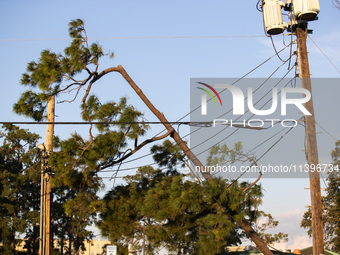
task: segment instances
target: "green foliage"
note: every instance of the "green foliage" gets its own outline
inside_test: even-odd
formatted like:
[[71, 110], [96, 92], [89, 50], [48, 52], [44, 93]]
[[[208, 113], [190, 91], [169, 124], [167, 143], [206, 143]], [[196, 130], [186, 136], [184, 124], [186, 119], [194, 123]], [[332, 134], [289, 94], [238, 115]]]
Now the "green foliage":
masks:
[[242, 144], [239, 142], [234, 144], [234, 148], [233, 149], [229, 149], [225, 144], [221, 146], [217, 145], [212, 147], [209, 152], [209, 155], [207, 159], [207, 165], [210, 166], [215, 165], [219, 165], [232, 164], [239, 160], [242, 155]]
[[[92, 83], [96, 81], [97, 77], [98, 63], [99, 59], [105, 55], [101, 47], [96, 42], [89, 46], [83, 21], [79, 19], [73, 20], [69, 23], [69, 36], [73, 39], [70, 45], [64, 49], [64, 54], [51, 52], [50, 50], [43, 50], [38, 61], [33, 61], [28, 63], [26, 71], [22, 76], [21, 80], [21, 84], [32, 88], [22, 94], [20, 99], [13, 107], [14, 112], [18, 114], [33, 118], [34, 120], [39, 121], [43, 119], [48, 97], [52, 95], [58, 95], [62, 92], [69, 91], [74, 87], [82, 87], [92, 79]], [[76, 75], [83, 71], [86, 71], [89, 76], [84, 80], [76, 80]], [[67, 82], [71, 80], [73, 82], [62, 88], [63, 82]], [[34, 89], [39, 89], [41, 92], [34, 92]]]
[[[326, 195], [322, 197], [323, 216], [324, 232], [324, 243], [326, 248], [334, 252], [339, 253], [340, 251], [340, 176], [339, 171], [334, 171], [329, 173], [327, 180], [328, 184], [326, 190]], [[312, 222], [311, 209], [309, 208], [304, 214], [300, 226], [306, 229], [309, 236], [312, 237]], [[331, 152], [333, 163], [334, 169], [339, 169], [340, 165], [340, 141], [337, 140], [335, 149]]]
[[28, 132], [28, 130], [22, 129], [13, 125], [5, 124], [1, 132], [2, 144], [0, 148], [0, 238], [0, 242], [3, 244], [4, 254], [14, 254], [14, 249], [17, 235], [25, 233], [28, 240], [27, 248], [32, 252], [37, 251], [38, 247], [37, 236], [40, 233], [36, 225], [39, 221], [40, 181], [40, 174], [39, 153], [36, 147], [36, 143], [40, 137], [38, 135]]
[[[229, 245], [236, 245], [241, 243], [241, 239], [244, 235], [235, 223], [235, 219], [246, 216], [249, 220], [255, 220], [255, 213], [254, 209], [260, 201], [261, 191], [260, 186], [255, 186], [250, 190], [251, 196], [242, 191], [249, 184], [236, 182], [226, 190], [229, 181], [221, 179], [214, 179], [211, 183], [204, 182], [202, 185], [196, 182], [188, 180], [185, 176], [173, 170], [165, 172], [149, 167], [140, 168], [135, 176], [126, 177], [127, 184], [118, 186], [109, 191], [104, 198], [105, 208], [100, 214], [100, 220], [97, 225], [102, 235], [108, 237], [114, 244], [130, 243], [141, 239], [145, 233], [147, 242], [146, 249], [148, 254], [154, 254], [158, 247], [166, 246], [171, 251], [181, 251], [185, 254], [215, 254], [222, 250]], [[141, 249], [140, 243], [135, 242], [136, 249]]]
[[[116, 125], [120, 131], [124, 133], [124, 137], [131, 139], [136, 139], [140, 136], [144, 136], [149, 126], [145, 124], [134, 124], [133, 122], [139, 121], [139, 119], [143, 117], [143, 114], [137, 110], [131, 105], [127, 105], [127, 100], [125, 97], [121, 98], [119, 103], [111, 102], [101, 104], [98, 98], [94, 96], [90, 96], [86, 103], [86, 116], [83, 112], [82, 116], [83, 120], [87, 120], [105, 122], [123, 122], [123, 124]], [[98, 124], [96, 126], [101, 133], [108, 132], [113, 125], [107, 124]], [[82, 105], [82, 110], [84, 110], [84, 105]]]
[[46, 94], [42, 93], [37, 94], [32, 91], [28, 91], [24, 92], [19, 100], [13, 107], [14, 112], [15, 112], [21, 115], [26, 115], [27, 117], [29, 112], [29, 116], [33, 118], [34, 120], [38, 121], [42, 120], [44, 116], [43, 115], [45, 110], [47, 106], [48, 98]]
[[172, 169], [176, 169], [176, 165], [180, 164], [181, 168], [185, 166], [184, 162], [186, 157], [184, 153], [177, 144], [173, 144], [170, 140], [166, 139], [162, 144], [163, 145], [154, 145], [151, 149], [151, 153], [153, 153], [153, 157], [154, 161], [158, 163], [158, 165], [162, 167], [165, 166]]

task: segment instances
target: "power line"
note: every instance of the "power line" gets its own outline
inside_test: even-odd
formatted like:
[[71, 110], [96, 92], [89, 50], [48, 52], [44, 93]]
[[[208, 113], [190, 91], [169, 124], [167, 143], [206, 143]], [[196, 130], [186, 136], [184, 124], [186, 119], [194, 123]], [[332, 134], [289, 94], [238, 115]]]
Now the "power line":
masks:
[[273, 138], [277, 135], [282, 132], [286, 129], [288, 128], [286, 127], [283, 129], [282, 129], [267, 139], [259, 144], [252, 149], [248, 151], [251, 152], [253, 151], [267, 142]]
[[45, 125], [49, 124], [60, 125], [80, 125], [103, 124], [113, 124], [120, 125], [139, 124], [148, 124], [146, 125], [155, 124], [170, 124], [174, 125], [179, 124], [177, 125], [183, 124], [188, 125], [199, 124], [203, 125], [206, 124], [210, 124], [206, 122], [177, 122], [179, 121], [173, 122], [159, 122], [161, 121], [155, 122], [140, 121], [132, 122], [125, 122], [113, 121], [111, 122], [0, 122], [0, 124], [4, 124], [23, 125]]
[[290, 55], [289, 59], [285, 60], [282, 59], [276, 49], [273, 39], [272, 35], [270, 35], [272, 45], [277, 56], [282, 62], [286, 62], [291, 59], [292, 45], [292, 41], [290, 44]]
[[319, 124], [320, 123], [314, 122], [322, 129], [330, 136], [336, 141], [338, 140], [333, 136], [325, 129]]
[[[162, 36], [140, 37], [106, 37], [90, 38], [87, 39], [91, 40], [127, 40], [146, 39], [185, 39], [206, 38], [251, 38], [266, 37], [263, 35], [213, 35], [209, 36], [200, 35], [196, 36]], [[74, 40], [78, 38], [50, 38], [52, 39], [44, 38], [40, 39], [34, 38], [32, 39], [0, 39], [0, 41], [4, 42], [13, 41], [65, 41]], [[82, 40], [82, 38], [79, 39]]]
[[308, 36], [311, 40], [316, 46], [323, 54], [334, 67], [340, 74], [340, 71], [335, 65], [327, 56], [322, 50], [315, 42], [309, 35]]
[[285, 135], [289, 133], [294, 127], [291, 127], [288, 131], [279, 138], [275, 143], [260, 156], [257, 160], [259, 160], [263, 157], [276, 145], [283, 139]]

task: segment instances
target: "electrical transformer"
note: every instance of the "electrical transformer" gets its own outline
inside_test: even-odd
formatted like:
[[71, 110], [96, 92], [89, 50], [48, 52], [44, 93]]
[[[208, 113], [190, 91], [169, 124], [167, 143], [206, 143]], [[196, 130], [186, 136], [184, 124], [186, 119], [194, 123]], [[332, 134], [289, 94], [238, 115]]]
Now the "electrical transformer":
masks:
[[298, 20], [303, 20], [310, 21], [314, 19], [318, 14], [320, 10], [319, 0], [292, 0], [293, 14], [296, 18]]
[[277, 0], [262, 0], [262, 9], [264, 24], [265, 31], [270, 35], [273, 35], [283, 33], [283, 32], [285, 28], [285, 24], [283, 21], [282, 16], [281, 7], [283, 4], [281, 1]]

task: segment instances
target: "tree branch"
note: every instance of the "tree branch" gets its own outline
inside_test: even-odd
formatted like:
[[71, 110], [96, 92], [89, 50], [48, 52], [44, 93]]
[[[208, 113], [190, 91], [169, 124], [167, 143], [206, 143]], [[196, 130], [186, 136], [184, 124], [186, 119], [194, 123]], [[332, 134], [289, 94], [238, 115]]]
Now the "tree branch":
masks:
[[103, 170], [116, 164], [121, 162], [132, 155], [140, 149], [146, 145], [155, 141], [163, 139], [171, 134], [172, 133], [168, 131], [167, 133], [163, 135], [158, 137], [154, 137], [150, 139], [148, 139], [143, 142], [137, 146], [136, 146], [134, 150], [132, 150], [127, 154], [125, 155], [121, 158], [117, 160], [109, 162], [100, 166], [100, 168], [96, 171], [98, 172]]

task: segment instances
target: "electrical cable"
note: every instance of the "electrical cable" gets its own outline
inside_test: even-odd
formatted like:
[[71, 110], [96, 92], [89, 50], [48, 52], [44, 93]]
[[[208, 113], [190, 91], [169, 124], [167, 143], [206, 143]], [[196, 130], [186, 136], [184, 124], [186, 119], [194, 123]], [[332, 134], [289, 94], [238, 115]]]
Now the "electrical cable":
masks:
[[[101, 124], [113, 124], [117, 125], [142, 124], [150, 125], [153, 124], [161, 124], [182, 125], [180, 124], [190, 125], [193, 123], [191, 122], [160, 122], [162, 121], [154, 122], [139, 121], [131, 122], [121, 122], [117, 121], [107, 122], [5, 122], [1, 121], [0, 124], [4, 124], [23, 125], [45, 125], [49, 124], [58, 125], [91, 125], [96, 124], [94, 125]], [[196, 122], [199, 124], [205, 123], [203, 122]]]
[[291, 57], [290, 55], [289, 59], [285, 60], [283, 60], [279, 55], [277, 51], [273, 40], [272, 35], [270, 35], [272, 45], [277, 56], [282, 62], [285, 62], [291, 58]]
[[251, 152], [253, 151], [267, 142], [282, 132], [288, 128], [286, 127], [282, 129], [281, 130], [270, 137], [256, 146], [250, 150], [248, 151]]
[[[133, 167], [121, 169], [118, 171], [128, 171], [140, 168], [141, 167], [145, 167], [155, 165], [159, 163], [155, 162], [153, 163], [144, 165], [136, 167]], [[117, 171], [119, 170], [113, 169], [111, 170], [104, 170], [98, 171], [99, 173], [108, 172], [112, 172]]]
[[325, 185], [325, 188], [327, 188], [327, 185], [323, 176], [320, 170], [320, 174], [322, 178]]
[[316, 124], [322, 129], [330, 136], [336, 141], [339, 141], [333, 136], [325, 129], [318, 123], [315, 121]]
[[[260, 6], [259, 4], [261, 0], [258, 0], [257, 5], [256, 3], [256, 8], [259, 12], [263, 12], [261, 4]], [[260, 9], [260, 7], [261, 7], [261, 8]]]
[[261, 155], [262, 156], [257, 159], [258, 161], [263, 157], [276, 145], [282, 140], [284, 136], [290, 132], [294, 127], [291, 127], [288, 131], [279, 138], [270, 148]]
[[[100, 174], [99, 173], [107, 172], [120, 171], [124, 171], [128, 169], [121, 169], [119, 170], [104, 170], [96, 173]], [[137, 169], [141, 167], [150, 166], [155, 164], [159, 164], [157, 163], [152, 163], [154, 164], [147, 165], [136, 167], [133, 168]], [[170, 168], [167, 166], [159, 169], [157, 169], [161, 171]], [[183, 164], [184, 163], [180, 162], [176, 164], [174, 165], [177, 166], [178, 166]], [[111, 177], [106, 177], [104, 178], [108, 178], [112, 179], [112, 175]], [[122, 178], [126, 176], [122, 176], [119, 178]], [[99, 178], [103, 178], [105, 177], [101, 177]], [[114, 177], [114, 178], [118, 178], [118, 177]]]
[[[211, 36], [154, 36], [146, 37], [148, 36], [140, 37], [105, 37], [99, 38], [101, 37], [95, 38], [88, 38], [88, 40], [116, 40], [147, 39], [185, 39], [206, 38], [248, 38], [255, 37], [253, 38], [260, 37], [265, 37], [262, 35], [213, 35]], [[0, 42], [19, 41], [65, 41], [74, 40], [78, 38], [53, 38], [51, 39], [0, 39]], [[83, 38], [79, 38], [80, 40]]]
[[315, 42], [309, 35], [308, 36], [311, 40], [317, 47], [328, 60], [339, 73], [340, 73], [340, 71], [335, 65], [327, 56], [322, 50]]

